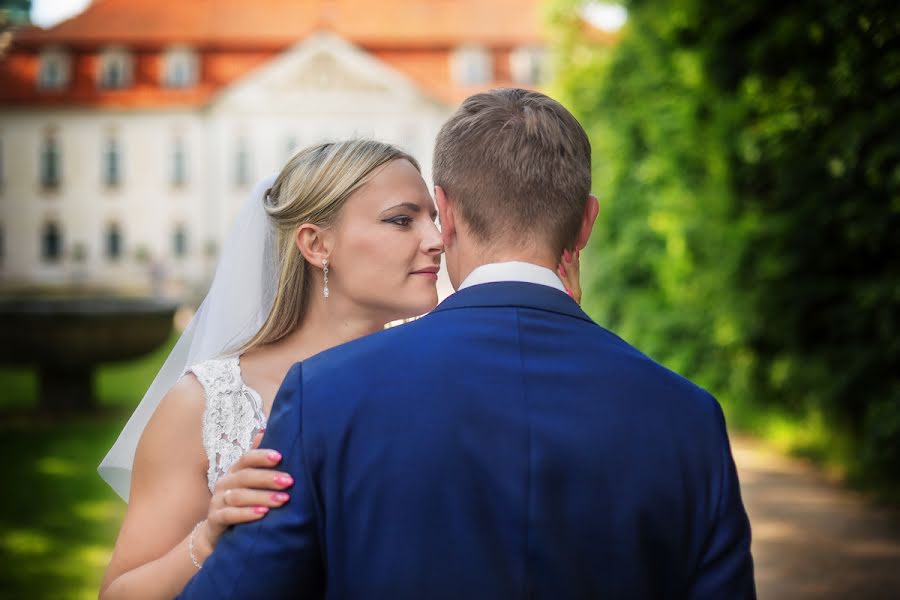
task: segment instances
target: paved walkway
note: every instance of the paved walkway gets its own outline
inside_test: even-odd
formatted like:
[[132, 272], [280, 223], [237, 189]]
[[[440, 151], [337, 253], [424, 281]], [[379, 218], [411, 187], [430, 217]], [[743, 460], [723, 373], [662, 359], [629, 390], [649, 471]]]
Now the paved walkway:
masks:
[[900, 600], [900, 515], [874, 507], [859, 495], [827, 481], [819, 472], [802, 462], [786, 458], [764, 449], [753, 441], [738, 437], [732, 440], [734, 457], [740, 473], [743, 497], [752, 525], [757, 587], [760, 600], [844, 600]]

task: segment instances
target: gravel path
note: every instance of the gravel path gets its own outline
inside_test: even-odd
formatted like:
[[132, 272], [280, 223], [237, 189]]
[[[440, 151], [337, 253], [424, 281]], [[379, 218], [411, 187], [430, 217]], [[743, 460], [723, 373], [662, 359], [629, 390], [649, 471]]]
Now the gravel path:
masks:
[[815, 469], [803, 462], [783, 457], [746, 438], [737, 437], [732, 440], [734, 457], [739, 471], [744, 502], [751, 520], [757, 587], [760, 600], [846, 599], [851, 600], [900, 600], [900, 514], [873, 506], [859, 495], [829, 481]]

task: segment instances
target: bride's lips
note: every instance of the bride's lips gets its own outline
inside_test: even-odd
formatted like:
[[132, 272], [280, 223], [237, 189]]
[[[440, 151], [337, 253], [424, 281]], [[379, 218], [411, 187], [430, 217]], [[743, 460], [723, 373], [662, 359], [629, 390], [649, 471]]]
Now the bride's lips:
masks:
[[433, 266], [431, 267], [427, 267], [413, 272], [410, 274], [417, 275], [422, 275], [427, 277], [437, 282], [437, 274], [441, 268], [437, 266]]

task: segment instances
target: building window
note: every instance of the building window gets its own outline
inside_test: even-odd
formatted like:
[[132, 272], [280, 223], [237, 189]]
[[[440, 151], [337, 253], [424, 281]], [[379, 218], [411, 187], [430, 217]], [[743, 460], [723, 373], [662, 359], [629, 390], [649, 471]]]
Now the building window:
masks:
[[457, 83], [464, 85], [476, 85], [486, 83], [493, 79], [493, 71], [490, 52], [486, 48], [479, 46], [464, 46], [457, 49], [452, 57], [452, 71], [454, 79]]
[[49, 222], [44, 225], [42, 236], [42, 246], [41, 251], [42, 259], [46, 262], [54, 262], [60, 260], [62, 253], [62, 235], [57, 224], [53, 222]]
[[171, 181], [173, 186], [178, 187], [186, 185], [187, 181], [187, 156], [184, 142], [182, 138], [176, 137], [173, 144], [171, 163]]
[[238, 141], [235, 159], [235, 182], [238, 187], [244, 187], [250, 184], [252, 176], [250, 166], [250, 155], [247, 142], [243, 138]]
[[68, 85], [70, 77], [70, 59], [67, 53], [58, 49], [52, 49], [41, 52], [39, 59], [39, 63], [37, 83], [39, 89], [48, 90], [55, 90], [64, 89]]
[[537, 47], [520, 47], [513, 51], [510, 56], [510, 67], [514, 83], [529, 85], [535, 85], [542, 82], [546, 79], [545, 72], [546, 59], [544, 50]]
[[198, 64], [197, 57], [194, 51], [186, 48], [171, 48], [165, 53], [164, 60], [164, 64], [163, 81], [165, 86], [171, 88], [186, 88], [193, 87], [198, 82]]
[[42, 145], [40, 157], [40, 176], [41, 184], [44, 189], [55, 189], [59, 187], [61, 180], [61, 154], [55, 136], [51, 134], [45, 137]]
[[103, 174], [104, 182], [107, 187], [113, 188], [121, 185], [121, 154], [119, 144], [116, 138], [111, 137], [107, 140], [103, 155]]
[[103, 88], [108, 89], [119, 89], [124, 88], [130, 85], [132, 76], [132, 59], [130, 54], [126, 50], [120, 49], [108, 49], [101, 54], [100, 59], [99, 86]]
[[176, 258], [184, 258], [188, 252], [188, 246], [187, 233], [183, 225], [179, 224], [175, 228], [173, 236], [173, 252]]
[[106, 229], [105, 243], [106, 255], [108, 259], [113, 260], [119, 259], [122, 253], [122, 235], [119, 225], [115, 223], [111, 223]]

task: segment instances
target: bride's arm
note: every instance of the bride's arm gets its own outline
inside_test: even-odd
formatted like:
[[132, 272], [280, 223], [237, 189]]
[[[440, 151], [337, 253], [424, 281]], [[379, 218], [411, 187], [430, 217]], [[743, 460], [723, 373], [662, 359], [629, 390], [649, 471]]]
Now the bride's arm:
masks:
[[[189, 546], [191, 533], [197, 523], [208, 517], [193, 536], [193, 554], [200, 564], [206, 559], [227, 525], [260, 519], [264, 515], [254, 510], [256, 506], [277, 506], [282, 504], [272, 493], [286, 487], [273, 482], [278, 472], [268, 469], [278, 462], [265, 451], [252, 449], [244, 455], [226, 476], [219, 479], [212, 500], [207, 487], [207, 457], [202, 444], [202, 418], [205, 402], [203, 389], [193, 375], [181, 379], [163, 399], [142, 435], [135, 456], [129, 505], [100, 592], [100, 600], [171, 598], [178, 594], [197, 569], [192, 560]], [[223, 500], [230, 493], [228, 507]]]
[[129, 504], [110, 562], [101, 585], [100, 598], [106, 600], [121, 598], [170, 598], [176, 595], [196, 570], [190, 558], [188, 547], [188, 537], [195, 524], [206, 516], [210, 497], [206, 482], [206, 457], [202, 442], [202, 417], [205, 403], [203, 389], [194, 377], [183, 377], [162, 400], [142, 435], [135, 454]]

